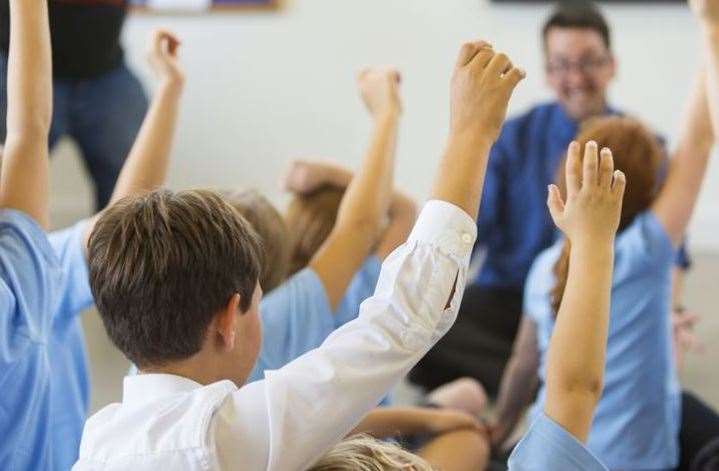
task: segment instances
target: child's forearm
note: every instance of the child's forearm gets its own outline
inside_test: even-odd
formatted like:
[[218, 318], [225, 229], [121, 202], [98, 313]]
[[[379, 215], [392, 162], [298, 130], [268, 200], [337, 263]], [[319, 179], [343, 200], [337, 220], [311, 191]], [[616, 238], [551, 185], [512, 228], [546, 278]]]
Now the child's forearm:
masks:
[[390, 407], [386, 408], [377, 408], [371, 411], [352, 431], [350, 435], [365, 433], [373, 436], [376, 438], [387, 438], [399, 435], [408, 435], [428, 432], [430, 428], [430, 421], [426, 410], [416, 407]]
[[[399, 109], [393, 109], [375, 119], [375, 125], [369, 149], [359, 170], [355, 175], [348, 187], [341, 204], [338, 213], [336, 226], [358, 227], [367, 232], [376, 235], [382, 220], [389, 207], [392, 188], [395, 150], [399, 118]], [[369, 245], [375, 240], [368, 240]]]
[[547, 397], [545, 408], [547, 415], [563, 424], [578, 424], [577, 428], [568, 427], [568, 431], [581, 440], [586, 440], [593, 410], [602, 392], [604, 363], [607, 337], [609, 305], [614, 253], [613, 240], [601, 241], [579, 241], [572, 245], [567, 283], [550, 343], [548, 358], [546, 387]]
[[477, 217], [489, 152], [494, 140], [484, 135], [451, 134], [435, 178], [430, 198], [448, 201], [463, 209], [473, 218]]
[[111, 203], [128, 196], [160, 187], [165, 182], [176, 126], [183, 86], [182, 82], [165, 80], [157, 91], [134, 144], [120, 174], [112, 196]]
[[711, 118], [711, 123], [714, 136], [719, 136], [719, 25], [708, 23], [703, 27], [703, 38], [705, 46], [705, 53], [707, 69], [706, 78], [707, 76], [706, 90]]
[[52, 65], [47, 7], [47, 0], [10, 0], [10, 41], [7, 84], [7, 129], [0, 184], [0, 207], [7, 207], [24, 211], [44, 227], [49, 226], [48, 203], [48, 179], [47, 142], [52, 116]]

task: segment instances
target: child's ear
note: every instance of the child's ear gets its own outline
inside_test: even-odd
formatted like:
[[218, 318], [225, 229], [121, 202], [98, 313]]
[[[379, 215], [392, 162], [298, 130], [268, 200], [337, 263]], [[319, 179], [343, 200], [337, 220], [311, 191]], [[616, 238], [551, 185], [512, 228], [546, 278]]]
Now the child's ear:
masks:
[[216, 321], [217, 330], [221, 340], [223, 350], [229, 351], [234, 349], [236, 338], [237, 318], [240, 308], [240, 295], [236, 292], [229, 300], [226, 306], [218, 314]]

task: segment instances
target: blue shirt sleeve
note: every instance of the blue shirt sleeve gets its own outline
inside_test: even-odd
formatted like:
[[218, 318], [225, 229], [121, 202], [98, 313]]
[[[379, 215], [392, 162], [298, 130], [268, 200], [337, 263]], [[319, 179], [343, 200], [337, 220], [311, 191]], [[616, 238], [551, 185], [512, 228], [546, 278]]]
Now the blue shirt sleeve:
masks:
[[587, 471], [607, 471], [606, 467], [580, 442], [562, 427], [543, 413], [541, 413], [515, 448], [509, 459], [508, 466], [510, 471], [574, 471], [578, 470]]
[[260, 312], [263, 334], [262, 344], [256, 365], [247, 382], [263, 379], [265, 370], [279, 368], [310, 350], [319, 347], [329, 334], [335, 329], [333, 315], [324, 286], [319, 278], [311, 268], [304, 268], [270, 293], [260, 304]]
[[93, 298], [89, 282], [89, 274], [84, 241], [89, 221], [83, 220], [71, 227], [50, 233], [48, 237], [58, 259], [62, 270], [65, 275], [60, 287], [60, 304], [55, 314], [56, 318], [71, 320], [84, 310], [90, 307], [93, 303]]
[[362, 302], [373, 295], [377, 284], [381, 267], [381, 260], [375, 255], [371, 255], [364, 263], [360, 270], [356, 273], [346, 291], [344, 296], [334, 314], [334, 327], [338, 328], [357, 317], [359, 312], [359, 308]]
[[42, 228], [30, 217], [18, 211], [3, 208], [0, 213], [0, 347], [3, 351], [3, 361], [12, 360], [13, 354], [28, 342], [45, 343], [50, 330], [52, 313], [57, 305], [58, 285], [63, 277], [55, 255]]
[[616, 244], [615, 271], [615, 279], [621, 280], [638, 272], [642, 273], [646, 270], [662, 269], [675, 261], [676, 251], [666, 231], [652, 211], [647, 211], [637, 216], [630, 226], [618, 235]]

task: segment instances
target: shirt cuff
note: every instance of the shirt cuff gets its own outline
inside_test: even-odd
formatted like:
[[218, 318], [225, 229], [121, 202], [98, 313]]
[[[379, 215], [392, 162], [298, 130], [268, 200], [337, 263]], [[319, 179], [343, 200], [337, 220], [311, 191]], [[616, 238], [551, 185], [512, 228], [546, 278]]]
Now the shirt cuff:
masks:
[[430, 200], [424, 206], [409, 237], [407, 242], [421, 242], [436, 245], [446, 254], [460, 258], [469, 257], [477, 237], [477, 230], [476, 221], [460, 208], [448, 202], [440, 200]]

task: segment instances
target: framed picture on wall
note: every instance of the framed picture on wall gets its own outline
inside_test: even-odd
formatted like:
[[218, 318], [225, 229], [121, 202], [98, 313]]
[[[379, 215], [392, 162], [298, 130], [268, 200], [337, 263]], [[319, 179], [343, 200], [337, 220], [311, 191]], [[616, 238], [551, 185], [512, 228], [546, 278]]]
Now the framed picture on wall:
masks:
[[130, 0], [130, 2], [136, 9], [145, 11], [198, 12], [222, 10], [276, 9], [279, 5], [281, 0]]

